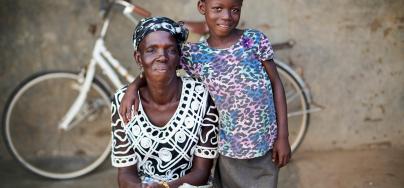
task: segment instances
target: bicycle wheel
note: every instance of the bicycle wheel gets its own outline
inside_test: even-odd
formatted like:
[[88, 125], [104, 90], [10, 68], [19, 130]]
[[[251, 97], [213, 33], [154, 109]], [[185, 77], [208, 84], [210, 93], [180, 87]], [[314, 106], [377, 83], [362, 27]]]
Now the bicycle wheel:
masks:
[[110, 138], [110, 102], [109, 93], [98, 80], [94, 78], [86, 100], [80, 111], [73, 121], [76, 124], [70, 130], [63, 130], [58, 127], [58, 123], [62, 118], [78, 95], [80, 86], [78, 73], [60, 71], [58, 72], [45, 72], [34, 75], [22, 82], [15, 90], [7, 102], [3, 115], [3, 129], [5, 141], [13, 156], [27, 169], [37, 174], [48, 178], [59, 179], [65, 179], [77, 177], [85, 174], [94, 169], [102, 163], [108, 155], [111, 147]]
[[310, 108], [309, 107], [308, 97], [304, 91], [303, 85], [297, 81], [301, 78], [297, 78], [297, 74], [293, 74], [291, 69], [289, 68], [283, 63], [278, 60], [274, 60], [278, 68], [278, 72], [283, 84], [287, 101], [288, 117], [289, 139], [291, 146], [292, 153], [293, 151], [294, 153], [301, 143], [305, 135], [308, 126], [310, 114], [306, 111]]

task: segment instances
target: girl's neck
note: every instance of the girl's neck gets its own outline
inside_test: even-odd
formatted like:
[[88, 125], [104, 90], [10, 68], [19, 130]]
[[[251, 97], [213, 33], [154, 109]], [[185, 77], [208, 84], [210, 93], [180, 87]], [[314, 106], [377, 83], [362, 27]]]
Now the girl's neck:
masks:
[[229, 35], [225, 36], [216, 36], [211, 34], [207, 40], [207, 42], [210, 47], [217, 48], [228, 48], [238, 42], [243, 33], [243, 31], [239, 29], [234, 29]]
[[181, 78], [177, 77], [176, 77], [171, 80], [172, 81], [166, 82], [147, 82], [147, 86], [142, 90], [144, 91], [141, 90], [143, 98], [147, 100], [149, 102], [151, 102], [157, 105], [164, 105], [169, 103], [178, 101], [180, 99], [181, 93], [182, 83]]

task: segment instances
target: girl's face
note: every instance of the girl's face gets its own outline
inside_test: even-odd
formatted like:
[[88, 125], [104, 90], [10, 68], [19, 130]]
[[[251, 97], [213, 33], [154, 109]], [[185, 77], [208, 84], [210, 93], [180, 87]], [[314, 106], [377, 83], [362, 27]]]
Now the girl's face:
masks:
[[149, 33], [141, 42], [138, 49], [135, 53], [135, 59], [144, 69], [144, 74], [147, 80], [165, 80], [176, 77], [176, 69], [179, 62], [179, 51], [177, 43], [173, 36], [169, 33], [164, 31], [154, 31], [156, 32]]
[[228, 37], [237, 26], [240, 19], [241, 9], [243, 0], [202, 0], [198, 2], [198, 9], [204, 16], [210, 31], [210, 34], [219, 37]]

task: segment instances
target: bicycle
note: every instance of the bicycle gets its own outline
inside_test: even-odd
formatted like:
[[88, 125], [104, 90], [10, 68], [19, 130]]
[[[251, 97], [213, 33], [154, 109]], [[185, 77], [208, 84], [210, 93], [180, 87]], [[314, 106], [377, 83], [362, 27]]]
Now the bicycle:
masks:
[[[107, 158], [111, 148], [111, 142], [110, 127], [107, 122], [110, 122], [110, 98], [112, 94], [109, 83], [96, 75], [96, 64], [100, 67], [114, 87], [118, 89], [124, 86], [118, 76], [122, 76], [130, 83], [134, 78], [108, 50], [104, 42], [110, 22], [109, 13], [114, 5], [122, 6], [124, 15], [136, 24], [138, 20], [133, 16], [133, 12], [142, 17], [149, 17], [151, 13], [137, 5], [132, 4], [123, 0], [114, 0], [104, 9], [102, 29], [94, 47], [91, 61], [78, 72], [62, 70], [58, 71], [45, 71], [34, 74], [27, 78], [16, 87], [8, 99], [3, 112], [2, 123], [5, 142], [12, 155], [23, 167], [36, 174], [45, 177], [55, 179], [68, 179], [78, 177], [87, 174], [96, 168]], [[310, 113], [311, 96], [303, 80], [291, 67], [279, 60], [275, 59], [282, 80], [284, 84], [288, 105], [289, 128], [292, 151], [295, 151], [303, 139], [307, 129]], [[204, 36], [207, 32], [205, 23], [195, 22], [185, 22], [190, 31]], [[288, 42], [281, 44], [274, 44], [275, 50], [294, 45]], [[52, 104], [51, 108], [46, 104]], [[24, 118], [20, 118], [22, 114]]]

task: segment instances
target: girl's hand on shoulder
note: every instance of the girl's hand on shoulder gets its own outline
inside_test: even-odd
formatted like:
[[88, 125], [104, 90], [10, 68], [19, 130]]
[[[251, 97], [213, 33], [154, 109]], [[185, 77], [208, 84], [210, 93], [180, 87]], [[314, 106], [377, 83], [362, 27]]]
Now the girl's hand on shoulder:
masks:
[[286, 165], [289, 161], [291, 157], [291, 150], [289, 142], [287, 137], [285, 138], [278, 138], [274, 145], [272, 156], [272, 159], [276, 165], [280, 168]]
[[[138, 89], [130, 84], [127, 89], [125, 94], [124, 95], [120, 104], [119, 111], [120, 116], [122, 117], [125, 124], [126, 124], [130, 121], [132, 117], [134, 112], [137, 112], [139, 104]], [[132, 104], [133, 106], [133, 112], [132, 109]]]

